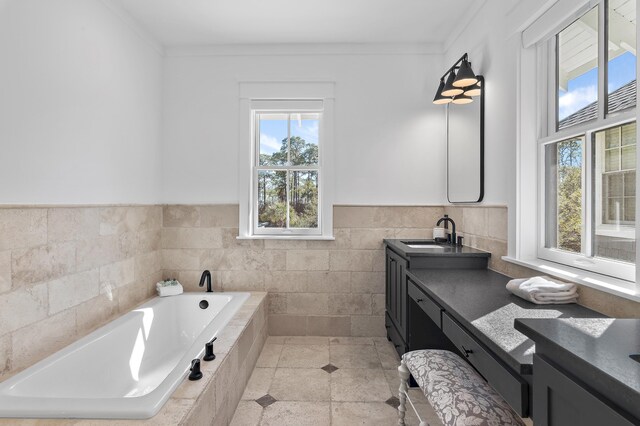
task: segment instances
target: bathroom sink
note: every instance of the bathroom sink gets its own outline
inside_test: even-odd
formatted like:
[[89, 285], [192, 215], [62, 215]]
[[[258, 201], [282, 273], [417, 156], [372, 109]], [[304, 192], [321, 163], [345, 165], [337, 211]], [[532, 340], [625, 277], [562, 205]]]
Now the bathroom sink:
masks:
[[632, 354], [628, 356], [633, 360], [637, 362], [640, 362], [640, 354]]
[[419, 248], [430, 249], [436, 249], [443, 250], [446, 248], [445, 247], [439, 244], [434, 241], [403, 241], [401, 242], [410, 248], [416, 248], [421, 249]]

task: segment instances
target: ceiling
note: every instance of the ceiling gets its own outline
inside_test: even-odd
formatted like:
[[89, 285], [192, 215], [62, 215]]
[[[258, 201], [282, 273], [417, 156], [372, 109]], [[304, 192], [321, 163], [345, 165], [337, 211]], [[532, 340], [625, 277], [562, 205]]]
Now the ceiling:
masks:
[[324, 43], [442, 43], [461, 25], [461, 18], [479, 1], [469, 0], [327, 0], [307, 2], [294, 0], [111, 0], [121, 6], [144, 28], [166, 47], [236, 44]]

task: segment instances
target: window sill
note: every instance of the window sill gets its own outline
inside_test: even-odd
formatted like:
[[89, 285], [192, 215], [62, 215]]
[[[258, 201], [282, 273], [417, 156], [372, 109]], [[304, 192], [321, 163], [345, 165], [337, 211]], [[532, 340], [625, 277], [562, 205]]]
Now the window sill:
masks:
[[507, 256], [503, 256], [502, 260], [532, 269], [543, 272], [547, 275], [567, 281], [572, 282], [607, 293], [638, 302], [640, 302], [640, 286], [633, 282], [615, 278], [552, 262], [539, 259], [517, 259]]
[[301, 240], [332, 241], [336, 238], [332, 236], [310, 235], [245, 235], [241, 236], [237, 236], [236, 239], [239, 240], [297, 240]]

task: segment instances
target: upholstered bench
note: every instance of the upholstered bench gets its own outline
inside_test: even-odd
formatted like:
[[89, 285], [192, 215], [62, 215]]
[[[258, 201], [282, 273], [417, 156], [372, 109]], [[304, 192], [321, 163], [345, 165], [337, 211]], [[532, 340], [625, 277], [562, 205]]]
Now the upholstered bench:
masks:
[[[489, 384], [468, 364], [461, 358], [450, 351], [438, 350], [419, 350], [405, 353], [398, 369], [401, 380], [398, 411], [399, 417], [399, 425], [404, 425], [407, 398], [408, 380], [410, 374], [412, 375], [445, 426], [471, 425], [478, 426], [496, 426], [513, 425], [524, 426], [524, 422]], [[420, 426], [427, 426], [426, 421], [421, 421]]]

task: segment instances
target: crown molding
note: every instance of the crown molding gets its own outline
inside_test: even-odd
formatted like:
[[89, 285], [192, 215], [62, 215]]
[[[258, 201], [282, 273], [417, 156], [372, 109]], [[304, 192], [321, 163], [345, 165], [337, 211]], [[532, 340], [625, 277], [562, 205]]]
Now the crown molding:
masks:
[[306, 56], [311, 55], [315, 56], [322, 55], [438, 55], [443, 53], [441, 44], [415, 43], [347, 43], [321, 44], [308, 44], [228, 44], [196, 46], [178, 46], [165, 48], [165, 55], [169, 57], [231, 56]]

